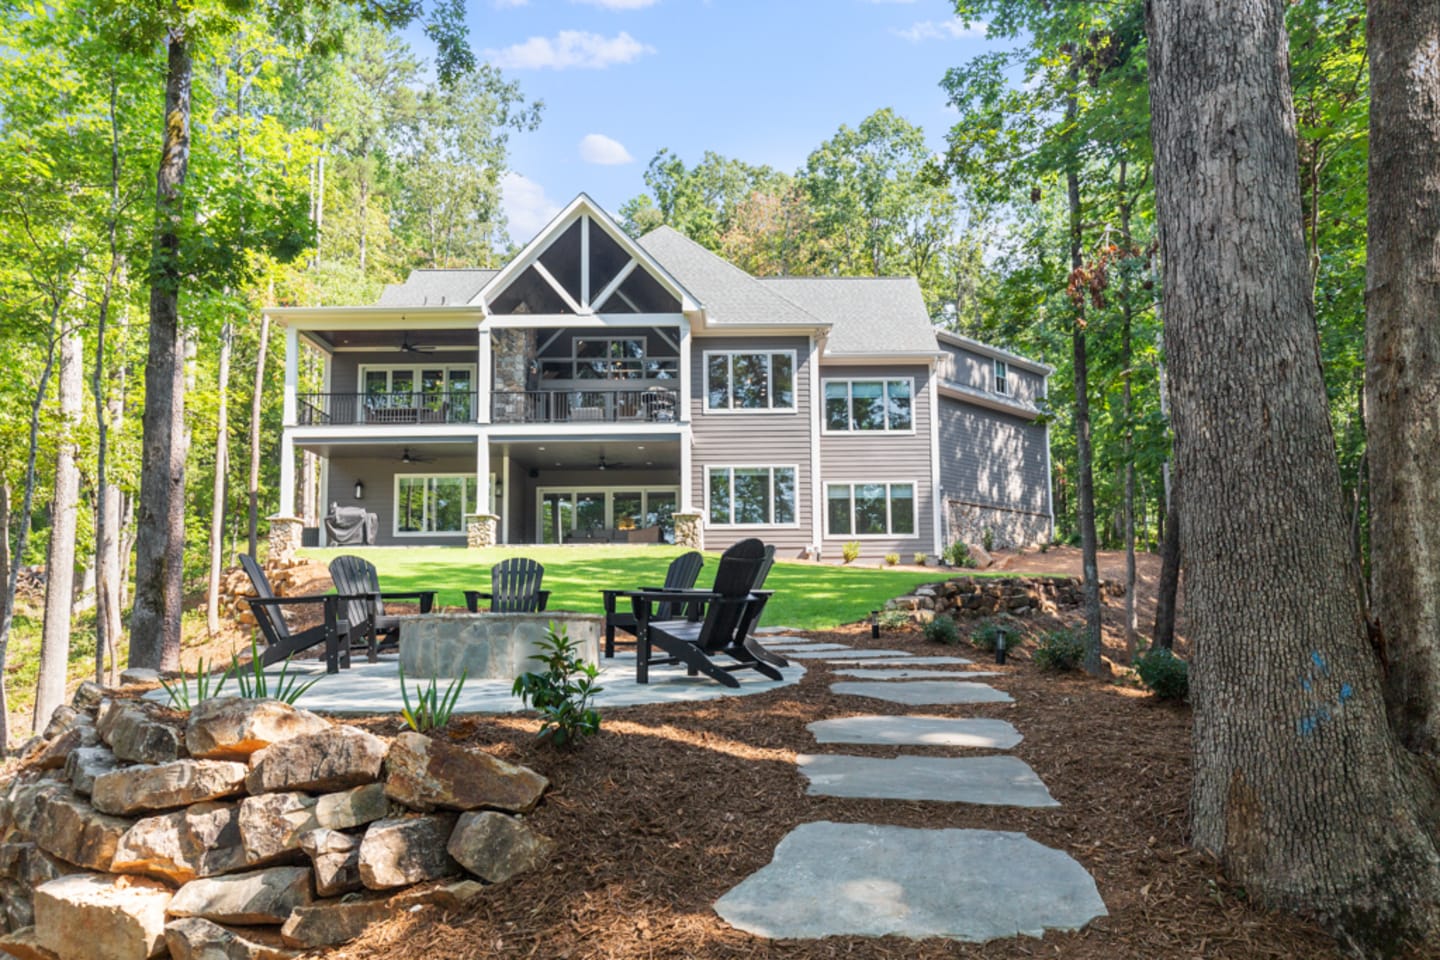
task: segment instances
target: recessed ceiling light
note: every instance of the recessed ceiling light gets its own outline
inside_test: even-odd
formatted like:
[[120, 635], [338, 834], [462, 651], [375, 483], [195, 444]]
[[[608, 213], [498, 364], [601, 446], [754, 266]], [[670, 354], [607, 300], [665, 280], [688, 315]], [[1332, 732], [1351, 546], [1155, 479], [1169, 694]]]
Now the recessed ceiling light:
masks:
[[645, 449], [645, 445], [637, 445], [637, 449], [639, 450], [643, 450]]
[[556, 461], [555, 464], [556, 467], [560, 467], [562, 465], [560, 461]]
[[646, 461], [646, 466], [653, 466], [653, 461]]
[[546, 447], [544, 446], [539, 446], [537, 449], [540, 451], [545, 451]]

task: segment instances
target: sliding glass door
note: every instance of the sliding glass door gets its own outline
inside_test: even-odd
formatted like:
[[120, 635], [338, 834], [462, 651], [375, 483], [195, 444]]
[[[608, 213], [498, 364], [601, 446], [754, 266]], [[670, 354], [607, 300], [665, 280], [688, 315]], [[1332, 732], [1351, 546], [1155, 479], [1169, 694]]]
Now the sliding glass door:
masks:
[[674, 542], [673, 514], [678, 507], [678, 488], [614, 487], [583, 487], [579, 488], [541, 488], [537, 493], [537, 541], [546, 544], [574, 542], [653, 542], [643, 535], [650, 528], [658, 528], [658, 542]]

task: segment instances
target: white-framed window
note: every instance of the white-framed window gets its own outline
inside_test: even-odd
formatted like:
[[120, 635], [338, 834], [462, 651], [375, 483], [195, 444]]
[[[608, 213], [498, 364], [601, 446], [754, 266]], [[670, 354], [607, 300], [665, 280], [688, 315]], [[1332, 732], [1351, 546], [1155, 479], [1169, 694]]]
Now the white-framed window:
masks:
[[793, 466], [708, 466], [706, 471], [707, 517], [709, 527], [795, 526], [798, 522], [797, 468]]
[[796, 352], [791, 351], [707, 351], [703, 353], [706, 385], [704, 407], [706, 412], [796, 411]]
[[393, 534], [398, 537], [440, 534], [464, 534], [464, 514], [477, 512], [478, 484], [475, 474], [436, 473], [432, 474], [396, 474], [393, 522]]
[[994, 363], [994, 393], [1008, 397], [1011, 393], [1007, 362], [995, 358]]
[[914, 382], [911, 378], [828, 380], [824, 383], [825, 406], [824, 432], [878, 431], [899, 432], [914, 432], [913, 402]]
[[679, 357], [660, 357], [648, 355], [648, 339], [642, 335], [626, 336], [576, 336], [571, 338], [571, 355], [567, 357], [549, 357], [540, 359], [540, 375], [543, 380], [667, 380], [679, 378]]
[[424, 413], [442, 415], [449, 422], [464, 422], [473, 418], [474, 394], [476, 387], [474, 365], [437, 363], [430, 365], [401, 366], [360, 364], [358, 377], [365, 410], [373, 420], [385, 422], [402, 414]]
[[915, 497], [915, 484], [908, 482], [826, 483], [826, 535], [837, 537], [915, 537], [917, 528]]

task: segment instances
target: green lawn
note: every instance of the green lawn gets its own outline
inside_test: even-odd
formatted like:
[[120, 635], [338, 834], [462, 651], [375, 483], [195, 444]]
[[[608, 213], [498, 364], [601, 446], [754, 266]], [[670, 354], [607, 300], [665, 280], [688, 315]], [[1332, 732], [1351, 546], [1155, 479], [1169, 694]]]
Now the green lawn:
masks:
[[[490, 566], [507, 556], [528, 556], [545, 565], [544, 586], [552, 592], [549, 609], [583, 612], [602, 612], [600, 589], [660, 585], [669, 562], [684, 550], [674, 547], [554, 547], [520, 546], [478, 550], [444, 547], [316, 549], [304, 550], [302, 555], [325, 563], [342, 552], [363, 555], [376, 565], [384, 588], [399, 591], [438, 589], [437, 604], [462, 606], [464, 589], [488, 589]], [[776, 592], [765, 611], [764, 623], [808, 629], [824, 629], [863, 619], [889, 599], [907, 593], [917, 585], [942, 580], [948, 570], [901, 571], [782, 562], [776, 563], [765, 585]], [[697, 585], [706, 587], [712, 581], [718, 554], [709, 554]]]

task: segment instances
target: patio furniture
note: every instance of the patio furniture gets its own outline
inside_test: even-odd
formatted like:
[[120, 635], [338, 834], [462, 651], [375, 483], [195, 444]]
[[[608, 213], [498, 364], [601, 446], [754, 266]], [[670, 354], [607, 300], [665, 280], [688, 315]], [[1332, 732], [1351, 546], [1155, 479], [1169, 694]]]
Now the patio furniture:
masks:
[[[344, 555], [334, 558], [328, 566], [337, 593], [364, 598], [347, 601], [344, 608], [346, 620], [353, 623], [368, 622], [370, 626], [367, 638], [368, 662], [376, 662], [380, 643], [398, 643], [400, 625], [397, 613], [385, 609], [385, 600], [418, 599], [420, 614], [429, 614], [433, 606], [436, 591], [387, 592], [381, 590], [375, 566], [363, 557]], [[412, 612], [407, 605], [406, 613]]]
[[[633, 609], [621, 610], [617, 609], [618, 598], [631, 596], [635, 591], [608, 589], [602, 591], [605, 613], [605, 658], [614, 657], [615, 633], [617, 629], [636, 636], [636, 619]], [[703, 554], [693, 551], [674, 559], [670, 565], [661, 591], [689, 590], [693, 588], [704, 562]], [[657, 608], [654, 619], [663, 620], [677, 619], [685, 605], [673, 602], [663, 602]]]
[[[295, 654], [323, 644], [327, 674], [350, 666], [349, 648], [352, 637], [369, 635], [369, 621], [353, 622], [340, 616], [341, 605], [349, 601], [366, 598], [339, 594], [312, 595], [292, 597], [276, 596], [263, 570], [255, 560], [246, 554], [241, 554], [241, 564], [257, 593], [256, 597], [246, 598], [254, 614], [267, 646], [260, 654], [262, 667], [282, 661]], [[284, 616], [283, 607], [322, 607], [322, 623], [293, 633]]]
[[472, 613], [479, 612], [479, 601], [483, 599], [489, 601], [489, 613], [527, 613], [545, 611], [551, 591], [541, 590], [544, 568], [539, 562], [526, 558], [509, 558], [491, 568], [491, 590], [487, 592], [465, 590], [467, 608]]
[[337, 503], [333, 503], [324, 521], [329, 543], [333, 545], [372, 545], [376, 543], [378, 521], [375, 513], [366, 511], [363, 507], [342, 507]]
[[[756, 538], [739, 541], [722, 554], [713, 587], [711, 591], [638, 591], [631, 596], [637, 623], [637, 683], [648, 683], [649, 668], [654, 665], [683, 663], [690, 675], [704, 674], [731, 688], [740, 686], [732, 673], [750, 668], [773, 680], [784, 679], [775, 665], [767, 661], [772, 657], [754, 637], [748, 636], [749, 626], [757, 622], [770, 593], [752, 593], [752, 587], [765, 559], [766, 546]], [[704, 602], [704, 618], [657, 620], [654, 615], [660, 603], [681, 604]], [[736, 662], [722, 665], [714, 661], [722, 654]], [[656, 646], [666, 655], [657, 657], [651, 653]]]

